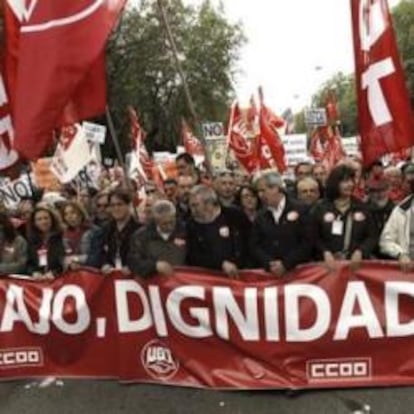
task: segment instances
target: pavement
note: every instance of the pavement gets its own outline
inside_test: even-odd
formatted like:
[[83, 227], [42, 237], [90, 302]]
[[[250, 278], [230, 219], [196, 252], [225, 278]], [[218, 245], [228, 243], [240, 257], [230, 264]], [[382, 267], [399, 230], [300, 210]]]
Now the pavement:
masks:
[[364, 414], [414, 414], [414, 393], [412, 388], [395, 388], [311, 391], [291, 393], [283, 391], [250, 392], [246, 391], [216, 391], [141, 384], [123, 385], [113, 381], [66, 380], [60, 385], [53, 384], [41, 389], [36, 385], [30, 386], [31, 381], [8, 382], [0, 384], [0, 414], [47, 414], [51, 413], [66, 414], [122, 413], [147, 414], [292, 414], [349, 414], [353, 413]]

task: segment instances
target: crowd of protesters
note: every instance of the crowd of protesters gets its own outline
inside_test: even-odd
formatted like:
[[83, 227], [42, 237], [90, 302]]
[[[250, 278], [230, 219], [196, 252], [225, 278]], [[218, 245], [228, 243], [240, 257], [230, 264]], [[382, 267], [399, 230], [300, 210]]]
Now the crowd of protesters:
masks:
[[298, 265], [310, 262], [322, 262], [330, 269], [334, 269], [341, 260], [349, 260], [352, 269], [357, 269], [364, 259], [398, 260], [403, 270], [410, 270], [414, 259], [414, 221], [413, 217], [414, 163], [407, 162], [400, 168], [393, 166], [386, 168], [378, 161], [365, 171], [357, 160], [345, 160], [329, 171], [322, 164], [300, 163], [294, 168], [294, 179], [285, 179], [275, 170], [266, 170], [252, 176], [228, 170], [219, 171], [210, 177], [198, 171], [190, 154], [180, 154], [176, 160], [178, 177], [165, 180], [162, 186], [145, 183], [145, 198], [139, 198], [120, 180], [118, 186], [103, 173], [100, 190], [85, 189], [78, 192], [66, 188], [57, 194], [37, 193], [31, 198], [22, 200], [15, 210], [0, 209], [0, 273], [5, 274], [29, 274], [36, 280], [52, 279], [63, 276], [65, 270], [88, 266], [107, 274], [116, 269], [124, 273], [148, 277], [158, 274], [172, 275], [176, 266], [194, 266], [217, 270], [232, 278], [237, 278], [241, 269], [260, 268], [276, 276], [282, 276]]

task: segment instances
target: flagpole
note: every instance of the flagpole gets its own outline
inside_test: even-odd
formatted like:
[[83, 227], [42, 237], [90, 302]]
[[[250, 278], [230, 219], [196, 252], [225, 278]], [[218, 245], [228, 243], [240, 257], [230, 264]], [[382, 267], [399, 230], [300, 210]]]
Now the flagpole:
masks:
[[228, 125], [228, 129], [226, 139], [225, 161], [226, 167], [227, 165], [227, 160], [229, 156], [229, 152], [230, 148], [229, 147], [230, 139], [232, 131], [235, 113], [236, 106], [237, 104], [237, 100], [234, 100], [232, 104], [230, 115], [230, 117]]
[[[157, 2], [163, 24], [165, 28], [166, 34], [172, 50], [177, 71], [178, 72], [183, 84], [184, 92], [189, 110], [195, 122], [200, 126], [201, 124], [198, 116], [196, 110], [186, 78], [185, 73], [178, 56], [178, 51], [171, 28], [168, 19], [163, 0], [157, 0]], [[200, 139], [202, 143], [205, 150], [205, 158], [206, 168], [211, 175], [213, 171], [209, 153], [208, 153], [206, 140], [202, 133], [200, 135]]]
[[[114, 125], [111, 113], [108, 105], [106, 105], [105, 113], [108, 127], [111, 138], [114, 145], [118, 161], [124, 173], [124, 182], [128, 190], [133, 196], [134, 194], [132, 183], [127, 170], [126, 165], [123, 159], [122, 153], [118, 137]], [[137, 219], [137, 213], [134, 207], [135, 215]]]

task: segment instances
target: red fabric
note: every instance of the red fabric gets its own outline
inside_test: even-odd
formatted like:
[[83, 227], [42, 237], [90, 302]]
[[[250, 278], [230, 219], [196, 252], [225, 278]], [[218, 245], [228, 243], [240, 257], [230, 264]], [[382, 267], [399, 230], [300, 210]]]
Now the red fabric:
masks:
[[185, 151], [193, 156], [205, 156], [205, 152], [203, 146], [197, 137], [196, 138], [186, 121], [182, 118], [182, 138]]
[[277, 168], [279, 172], [283, 173], [287, 168], [287, 164], [285, 158], [285, 150], [280, 136], [276, 128], [284, 127], [285, 123], [283, 119], [276, 116], [263, 102], [263, 97], [261, 93], [261, 103], [259, 115], [260, 134], [256, 137], [256, 146], [257, 156], [260, 163], [260, 167], [264, 169], [269, 168]]
[[[358, 96], [358, 110], [363, 159], [364, 165], [368, 166], [385, 154], [396, 152], [414, 145], [414, 122], [411, 111], [409, 97], [398, 52], [388, 5], [386, 0], [367, 1], [363, 0], [351, 0], [356, 71], [356, 80]], [[362, 35], [366, 32], [370, 35]]]
[[106, 105], [106, 87], [104, 53], [106, 41], [125, 3], [125, 0], [105, 0], [101, 1], [91, 0], [43, 0], [36, 3], [32, 14], [22, 21], [18, 47], [16, 84], [11, 81], [9, 85], [12, 96], [14, 122], [16, 134], [15, 147], [25, 159], [38, 159], [52, 142], [52, 132], [55, 128], [103, 113]]
[[146, 135], [140, 124], [136, 111], [130, 106], [128, 109], [131, 125], [131, 132], [132, 142], [133, 148], [136, 153], [143, 170], [148, 180], [153, 180], [154, 163], [148, 152], [144, 143]]
[[253, 143], [248, 140], [247, 124], [244, 121], [238, 104], [234, 103], [231, 109], [230, 118], [228, 128], [228, 147], [233, 150], [235, 156], [242, 166], [250, 173], [256, 171], [259, 167], [259, 165]]
[[243, 271], [240, 280], [230, 280], [217, 273], [200, 269], [177, 269], [174, 277], [156, 277], [146, 280], [136, 277], [127, 278], [116, 272], [108, 276], [86, 270], [68, 273], [52, 282], [37, 282], [3, 278], [0, 282], [0, 317], [1, 321], [0, 378], [4, 380], [42, 376], [112, 378], [121, 380], [207, 388], [252, 389], [347, 387], [414, 385], [412, 365], [414, 338], [412, 302], [413, 298], [414, 274], [401, 272], [395, 262], [364, 262], [356, 272], [351, 271], [348, 263], [340, 263], [334, 272], [321, 265], [310, 264], [291, 272], [282, 279], [272, 277], [260, 271]]
[[326, 110], [328, 122], [330, 124], [336, 124], [336, 123], [340, 118], [338, 104], [335, 94], [333, 91], [329, 91], [326, 98]]
[[398, 188], [391, 188], [389, 191], [388, 195], [391, 201], [395, 202], [393, 203], [398, 203], [408, 196], [407, 192], [403, 190], [404, 189], [400, 187]]
[[310, 153], [316, 162], [321, 162], [329, 171], [341, 160], [346, 156], [345, 152], [343, 148], [339, 130], [337, 126], [331, 127], [317, 127], [312, 134], [310, 144]]

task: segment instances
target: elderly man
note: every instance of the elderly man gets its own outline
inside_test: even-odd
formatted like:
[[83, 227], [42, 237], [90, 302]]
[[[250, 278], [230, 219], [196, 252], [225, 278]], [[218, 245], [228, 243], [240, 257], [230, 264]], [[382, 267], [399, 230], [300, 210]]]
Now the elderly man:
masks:
[[414, 185], [414, 166], [413, 171], [408, 173], [404, 171], [406, 184], [410, 191], [410, 195], [396, 206], [393, 210], [388, 220], [385, 225], [381, 235], [379, 244], [381, 253], [399, 261], [401, 269], [405, 271], [414, 269]]
[[297, 199], [309, 208], [316, 204], [316, 203], [320, 198], [321, 194], [320, 193], [320, 185], [316, 179], [312, 177], [308, 176], [301, 179], [296, 183], [296, 189]]
[[192, 189], [189, 202], [192, 218], [187, 222], [188, 250], [188, 261], [189, 265], [221, 270], [228, 276], [234, 278], [238, 276], [239, 268], [246, 264], [247, 256], [247, 244], [249, 224], [246, 217], [238, 209], [222, 207], [219, 202], [216, 192], [211, 188], [205, 185], [198, 185]]
[[266, 208], [258, 214], [251, 231], [250, 246], [250, 251], [257, 264], [276, 276], [283, 276], [287, 271], [308, 260], [311, 255], [311, 249], [307, 232], [306, 212], [303, 206], [287, 198], [285, 194], [283, 181], [280, 175], [274, 171], [269, 171], [261, 175], [257, 183], [260, 189]]
[[234, 173], [228, 170], [224, 170], [217, 173], [214, 178], [214, 188], [217, 193], [220, 202], [222, 206], [226, 207], [230, 207], [234, 205], [235, 201], [236, 189], [236, 183]]
[[157, 200], [152, 207], [152, 221], [134, 234], [132, 238], [128, 258], [128, 267], [133, 273], [142, 277], [148, 277], [157, 274], [168, 276], [173, 274], [174, 270], [174, 266], [184, 265], [187, 251], [187, 244], [184, 230], [180, 224], [176, 219], [176, 208], [169, 200]]

